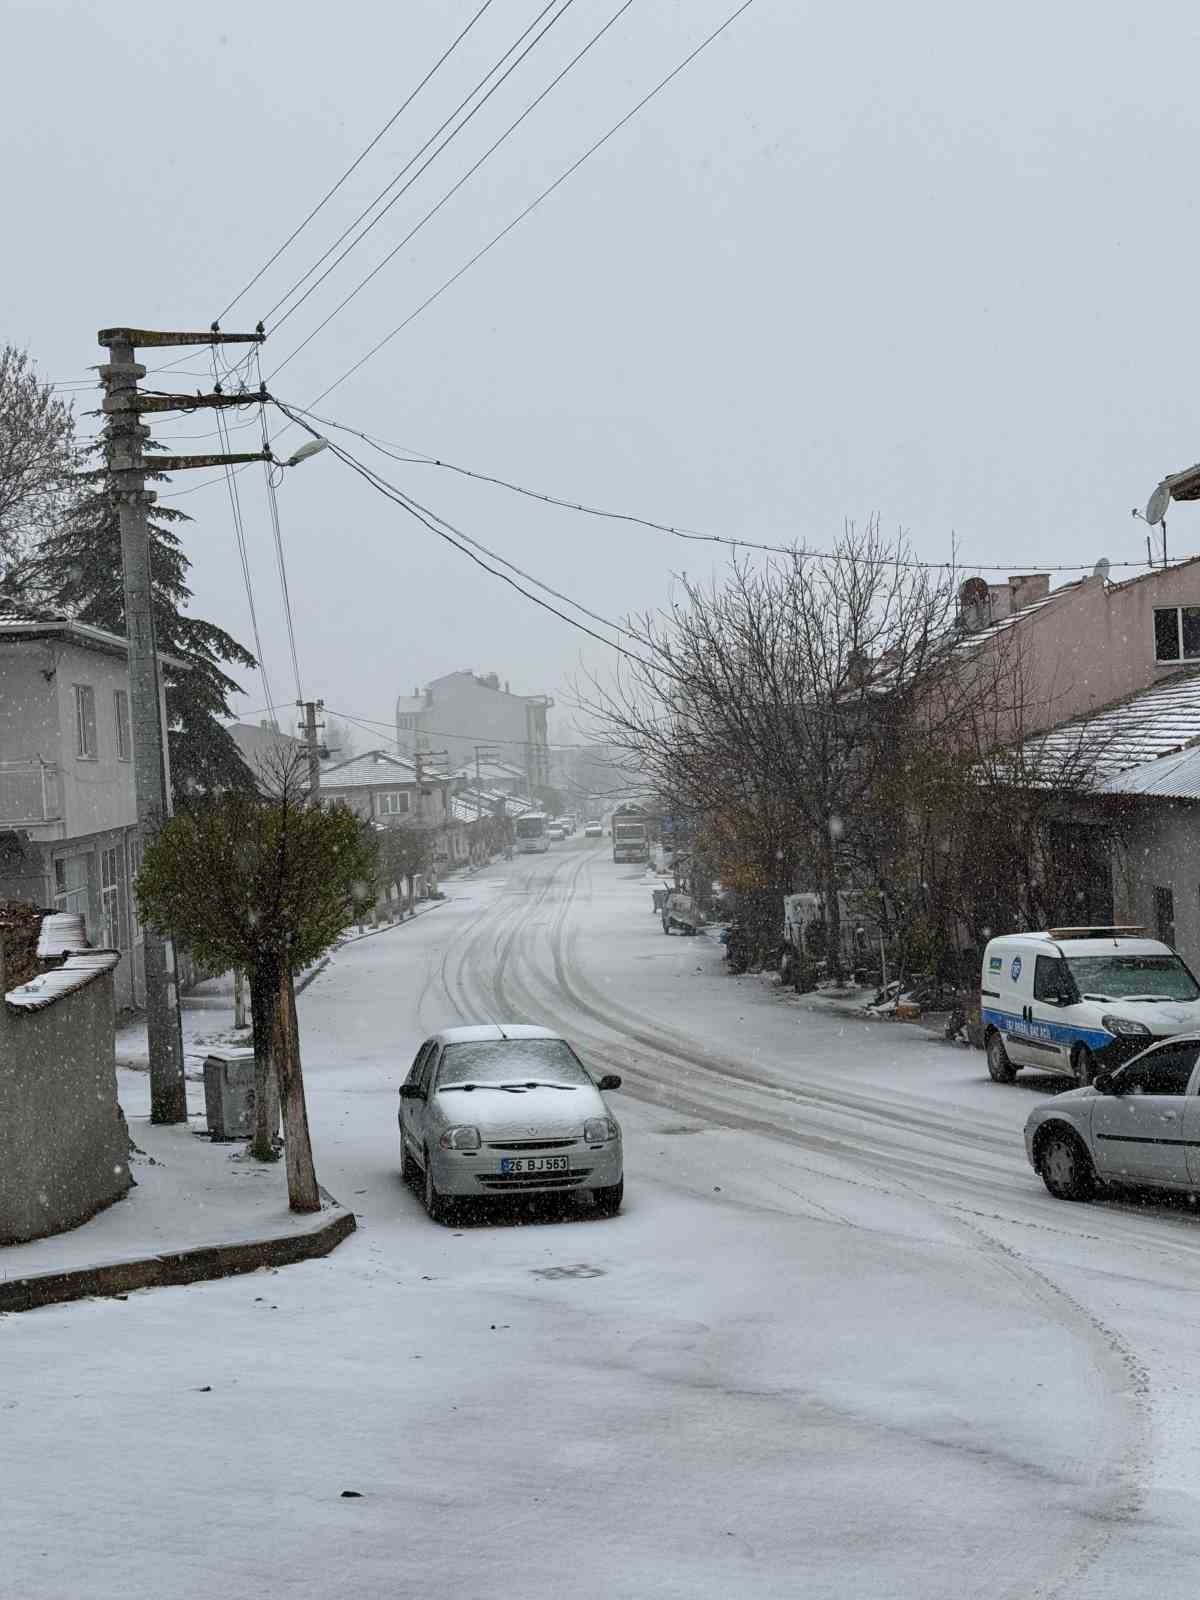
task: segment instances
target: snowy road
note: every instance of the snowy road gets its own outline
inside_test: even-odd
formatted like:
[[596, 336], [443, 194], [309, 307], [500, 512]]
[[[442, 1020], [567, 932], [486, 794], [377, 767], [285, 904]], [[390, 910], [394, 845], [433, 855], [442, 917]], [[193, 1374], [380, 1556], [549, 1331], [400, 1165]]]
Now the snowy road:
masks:
[[[1026, 1166], [1019, 1131], [1036, 1092], [991, 1084], [979, 1054], [935, 1044], [915, 1031], [810, 1012], [755, 979], [728, 979], [713, 941], [662, 937], [641, 871], [613, 865], [601, 841], [500, 865], [452, 888], [452, 901], [413, 924], [349, 945], [300, 1000], [319, 1176], [361, 1216], [361, 1231], [329, 1259], [273, 1273], [0, 1319], [5, 1595], [202, 1596], [219, 1589], [268, 1596], [463, 1596], [499, 1588], [528, 1597], [812, 1597], [1191, 1596], [1200, 1548], [1200, 1410], [1194, 1397], [1200, 1225], [1185, 1206], [1054, 1203]], [[492, 1016], [560, 1025], [596, 1066], [622, 1072], [627, 1089], [613, 1099], [626, 1131], [627, 1209], [610, 1222], [576, 1211], [520, 1227], [510, 1217], [440, 1230], [397, 1179], [396, 1087], [423, 1035], [439, 1026]]]

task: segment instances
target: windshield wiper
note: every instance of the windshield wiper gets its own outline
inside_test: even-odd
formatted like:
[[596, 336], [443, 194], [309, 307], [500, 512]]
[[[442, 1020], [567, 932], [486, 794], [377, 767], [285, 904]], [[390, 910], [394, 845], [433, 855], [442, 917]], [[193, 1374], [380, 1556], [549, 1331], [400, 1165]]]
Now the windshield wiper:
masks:
[[1175, 997], [1168, 995], [1140, 994], [1123, 996], [1121, 1000], [1136, 1003], [1159, 1003], [1172, 1001]]
[[501, 1085], [501, 1087], [513, 1090], [521, 1090], [542, 1087], [557, 1089], [573, 1092], [577, 1086], [545, 1081], [525, 1081], [525, 1082]]
[[472, 1091], [477, 1089], [492, 1088], [501, 1089], [508, 1088], [508, 1085], [468, 1082], [466, 1083], [443, 1084], [438, 1086], [439, 1092], [448, 1092], [452, 1090]]
[[1085, 1000], [1097, 1001], [1103, 1003], [1111, 1003], [1111, 997], [1103, 994], [1091, 993], [1084, 993], [1081, 998]]

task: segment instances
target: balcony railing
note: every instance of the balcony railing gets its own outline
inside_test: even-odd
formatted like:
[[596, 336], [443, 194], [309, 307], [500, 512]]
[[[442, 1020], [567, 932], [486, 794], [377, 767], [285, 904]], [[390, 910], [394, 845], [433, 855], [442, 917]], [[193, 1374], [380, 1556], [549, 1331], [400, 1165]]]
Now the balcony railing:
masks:
[[0, 827], [37, 825], [62, 819], [62, 794], [59, 767], [35, 760], [0, 761]]

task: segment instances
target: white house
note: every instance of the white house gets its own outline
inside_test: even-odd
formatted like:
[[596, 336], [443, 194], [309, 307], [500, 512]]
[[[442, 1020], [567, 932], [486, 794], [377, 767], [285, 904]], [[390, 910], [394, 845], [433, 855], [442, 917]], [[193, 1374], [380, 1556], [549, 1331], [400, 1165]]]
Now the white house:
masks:
[[144, 972], [132, 885], [139, 859], [125, 639], [64, 617], [39, 616], [8, 603], [0, 608], [0, 898], [19, 898], [49, 909], [83, 916], [88, 941], [95, 947], [121, 951], [125, 956], [114, 972], [117, 1006], [144, 1002]]

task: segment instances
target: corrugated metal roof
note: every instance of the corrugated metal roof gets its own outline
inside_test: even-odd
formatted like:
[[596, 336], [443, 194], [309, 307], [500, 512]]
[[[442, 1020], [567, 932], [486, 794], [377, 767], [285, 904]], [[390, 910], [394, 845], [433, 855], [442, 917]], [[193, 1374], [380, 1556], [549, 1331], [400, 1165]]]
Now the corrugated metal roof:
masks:
[[83, 915], [76, 913], [46, 913], [41, 924], [37, 948], [37, 958], [45, 960], [78, 953], [89, 948], [85, 932]]
[[1181, 753], [1175, 753], [1115, 775], [1099, 785], [1099, 793], [1154, 796], [1166, 798], [1200, 799], [1200, 746], [1194, 746]]
[[64, 995], [82, 987], [104, 973], [112, 971], [121, 959], [118, 951], [88, 950], [70, 957], [63, 966], [41, 975], [6, 994], [5, 999], [9, 1005], [26, 1010], [42, 1009], [52, 1004]]

